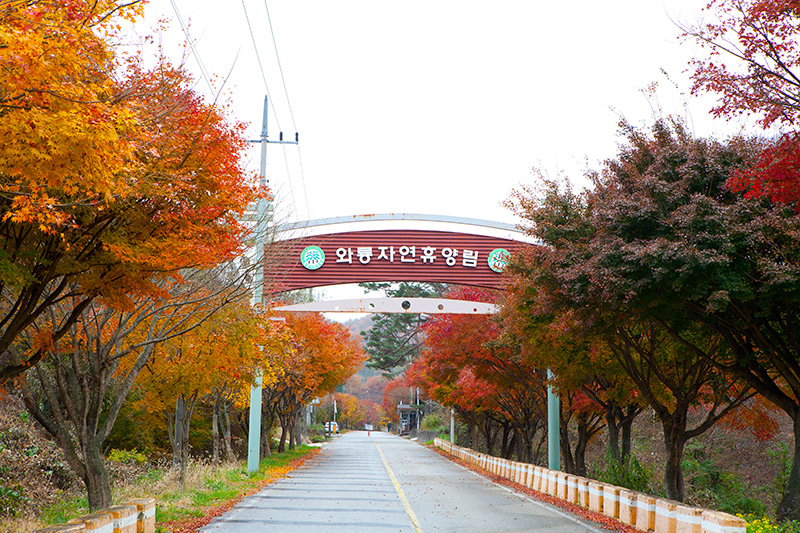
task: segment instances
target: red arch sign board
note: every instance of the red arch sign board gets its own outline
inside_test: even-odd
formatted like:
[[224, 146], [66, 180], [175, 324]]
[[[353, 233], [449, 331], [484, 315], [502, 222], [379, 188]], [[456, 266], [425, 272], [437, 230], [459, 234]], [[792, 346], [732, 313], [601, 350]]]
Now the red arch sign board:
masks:
[[518, 241], [494, 237], [454, 232], [421, 230], [376, 230], [327, 234], [285, 241], [276, 257], [265, 261], [265, 279], [275, 279], [271, 292], [282, 292], [291, 290], [337, 284], [385, 281], [413, 281], [451, 283], [498, 289], [502, 287], [502, 271], [510, 255], [522, 244]]

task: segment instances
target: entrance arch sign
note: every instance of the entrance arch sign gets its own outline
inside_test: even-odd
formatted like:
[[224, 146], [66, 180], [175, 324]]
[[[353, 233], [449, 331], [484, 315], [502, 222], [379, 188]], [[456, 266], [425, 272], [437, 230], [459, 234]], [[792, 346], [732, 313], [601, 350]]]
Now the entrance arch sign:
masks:
[[284, 241], [282, 254], [273, 264], [265, 264], [265, 268], [278, 273], [276, 292], [339, 284], [390, 281], [411, 281], [461, 284], [496, 289], [502, 288], [502, 273], [511, 254], [522, 244], [518, 241], [497, 237], [446, 231], [422, 230], [373, 230], [333, 233]]
[[[278, 273], [275, 285], [270, 288], [273, 293], [330, 285], [369, 282], [416, 281], [449, 283], [499, 289], [503, 287], [501, 275], [511, 255], [527, 243], [520, 240], [448, 231], [390, 229], [382, 230], [340, 232], [283, 240], [282, 252], [278, 258], [265, 259], [257, 285], [265, 272]], [[471, 218], [409, 214], [383, 214], [328, 218], [288, 224], [276, 230], [281, 235], [316, 227], [366, 222], [409, 221], [460, 224], [506, 231], [518, 235], [523, 233], [513, 225]], [[392, 298], [371, 301], [339, 301], [339, 307], [347, 306], [358, 312], [420, 312], [432, 314], [454, 312], [485, 314], [497, 312], [496, 308], [478, 308], [479, 302]], [[559, 407], [558, 398], [552, 388], [548, 386], [548, 449], [550, 470], [560, 470], [558, 417]], [[260, 432], [256, 430], [260, 421], [261, 401], [259, 382], [251, 392], [248, 470], [257, 470]], [[325, 306], [337, 307], [337, 302], [318, 302], [319, 311], [326, 311]], [[303, 311], [312, 309], [291, 309], [286, 305], [285, 311]], [[386, 306], [386, 310], [378, 310], [377, 306]], [[260, 248], [257, 258], [264, 257]], [[263, 210], [259, 202], [259, 214]], [[262, 294], [259, 287], [259, 302]]]

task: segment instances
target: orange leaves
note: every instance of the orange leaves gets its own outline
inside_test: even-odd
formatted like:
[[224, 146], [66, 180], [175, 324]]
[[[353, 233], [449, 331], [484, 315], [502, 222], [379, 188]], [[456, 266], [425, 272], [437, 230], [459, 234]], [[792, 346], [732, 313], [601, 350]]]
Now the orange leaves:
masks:
[[286, 325], [294, 351], [284, 360], [285, 380], [284, 386], [290, 385], [298, 399], [307, 399], [333, 392], [336, 387], [346, 381], [365, 361], [366, 357], [360, 346], [354, 341], [345, 327], [337, 323], [330, 322], [318, 313], [300, 313], [287, 316]]

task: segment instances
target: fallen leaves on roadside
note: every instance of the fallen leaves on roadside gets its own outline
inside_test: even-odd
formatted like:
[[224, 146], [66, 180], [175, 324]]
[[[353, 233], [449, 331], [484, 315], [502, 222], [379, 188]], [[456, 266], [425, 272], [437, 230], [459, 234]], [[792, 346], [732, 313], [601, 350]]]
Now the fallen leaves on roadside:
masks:
[[534, 490], [459, 459], [438, 448], [429, 447], [448, 460], [460, 465], [489, 479], [493, 482], [507, 487], [548, 504], [560, 508], [585, 520], [600, 524], [604, 529], [624, 533], [637, 533], [638, 530], [617, 520], [566, 501]]

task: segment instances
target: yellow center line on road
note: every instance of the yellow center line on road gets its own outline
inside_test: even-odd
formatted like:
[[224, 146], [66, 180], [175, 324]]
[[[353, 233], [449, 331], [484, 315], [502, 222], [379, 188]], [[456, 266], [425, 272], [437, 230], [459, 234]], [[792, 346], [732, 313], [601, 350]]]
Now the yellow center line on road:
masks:
[[422, 533], [422, 530], [416, 517], [406, 497], [394, 475], [382, 451], [378, 445], [374, 440], [375, 445], [378, 450], [384, 465], [393, 483], [413, 526], [416, 533]]

